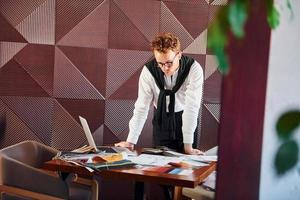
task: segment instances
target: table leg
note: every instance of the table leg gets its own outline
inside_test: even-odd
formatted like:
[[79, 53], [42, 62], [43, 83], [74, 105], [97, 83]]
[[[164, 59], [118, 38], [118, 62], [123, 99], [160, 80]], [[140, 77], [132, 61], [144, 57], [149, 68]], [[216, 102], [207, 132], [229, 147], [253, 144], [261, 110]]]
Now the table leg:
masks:
[[173, 200], [182, 200], [182, 187], [178, 186], [175, 186], [174, 191]]

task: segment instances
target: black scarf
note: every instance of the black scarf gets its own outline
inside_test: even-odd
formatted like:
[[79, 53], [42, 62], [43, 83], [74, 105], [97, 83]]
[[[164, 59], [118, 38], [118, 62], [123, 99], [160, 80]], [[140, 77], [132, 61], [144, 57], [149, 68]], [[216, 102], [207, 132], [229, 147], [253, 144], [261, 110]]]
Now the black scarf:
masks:
[[[157, 104], [157, 111], [156, 109], [157, 114], [157, 118], [158, 124], [162, 130], [171, 131], [172, 133], [176, 129], [175, 118], [175, 114], [174, 110], [175, 104], [175, 94], [179, 89], [185, 80], [189, 73], [191, 66], [194, 62], [194, 59], [186, 56], [182, 56], [180, 60], [180, 66], [179, 64], [178, 74], [175, 86], [170, 90], [166, 90], [164, 87], [165, 83], [164, 78], [164, 74], [163, 72], [158, 65], [158, 64], [155, 59], [152, 60], [146, 64], [146, 66], [154, 78], [156, 83], [156, 84], [160, 90], [160, 91]], [[168, 108], [168, 112], [166, 112], [166, 97], [170, 95], [170, 102]]]

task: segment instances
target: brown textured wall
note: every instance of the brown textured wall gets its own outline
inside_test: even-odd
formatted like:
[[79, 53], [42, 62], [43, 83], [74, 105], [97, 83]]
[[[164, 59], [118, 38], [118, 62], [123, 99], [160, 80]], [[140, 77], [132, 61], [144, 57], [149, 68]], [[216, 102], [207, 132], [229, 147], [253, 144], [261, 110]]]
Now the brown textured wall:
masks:
[[[59, 149], [72, 149], [80, 146], [86, 142], [82, 129], [79, 124], [78, 115], [82, 115], [88, 120], [97, 144], [109, 144], [126, 139], [128, 128], [128, 122], [132, 114], [134, 103], [137, 96], [137, 85], [138, 77], [144, 63], [153, 57], [148, 44], [158, 31], [169, 31], [178, 35], [182, 42], [184, 53], [193, 56], [203, 67], [205, 74], [204, 98], [200, 125], [202, 134], [199, 142], [202, 148], [206, 149], [216, 144], [220, 107], [220, 94], [221, 76], [216, 69], [217, 65], [212, 54], [206, 50], [207, 28], [209, 21], [213, 19], [215, 11], [227, 1], [219, 0], [169, 0], [163, 1], [135, 0], [5, 0], [0, 0], [0, 148], [28, 139], [36, 140]], [[150, 146], [152, 137], [151, 120], [148, 120], [139, 141], [139, 145]], [[153, 115], [151, 110], [149, 116]]]

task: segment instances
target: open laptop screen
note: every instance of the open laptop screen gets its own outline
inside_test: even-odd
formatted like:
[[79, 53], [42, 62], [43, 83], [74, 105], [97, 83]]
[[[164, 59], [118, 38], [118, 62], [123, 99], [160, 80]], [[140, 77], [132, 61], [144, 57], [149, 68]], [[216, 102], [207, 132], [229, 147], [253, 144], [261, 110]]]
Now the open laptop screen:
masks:
[[80, 121], [87, 139], [89, 146], [93, 147], [97, 152], [98, 150], [94, 140], [91, 132], [86, 119], [80, 116], [79, 117]]
[[89, 146], [93, 147], [97, 152], [102, 151], [100, 152], [111, 153], [116, 153], [125, 152], [129, 155], [136, 155], [136, 153], [134, 152], [132, 152], [128, 149], [124, 147], [118, 147], [100, 146], [96, 146], [96, 145], [89, 127], [86, 119], [80, 116], [79, 117], [80, 121], [87, 139]]

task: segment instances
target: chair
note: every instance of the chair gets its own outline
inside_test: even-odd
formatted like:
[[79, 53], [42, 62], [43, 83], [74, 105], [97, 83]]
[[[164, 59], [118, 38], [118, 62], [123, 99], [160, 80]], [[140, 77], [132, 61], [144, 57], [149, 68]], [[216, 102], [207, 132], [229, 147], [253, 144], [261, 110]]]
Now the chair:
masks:
[[35, 141], [25, 141], [20, 143], [10, 146], [0, 150], [0, 185], [1, 199], [5, 200], [14, 199], [42, 199], [51, 199], [55, 200], [62, 199], [77, 200], [94, 199], [98, 199], [98, 185], [96, 180], [87, 180], [82, 183], [74, 182], [75, 177], [72, 173], [65, 179], [52, 172], [48, 172], [41, 169], [43, 163], [51, 159], [56, 155], [58, 151], [50, 147]]
[[215, 197], [215, 192], [204, 189], [201, 185], [196, 186], [198, 187], [192, 188], [183, 188], [183, 189], [182, 193], [184, 197], [187, 197], [191, 199], [198, 200], [213, 200]]

